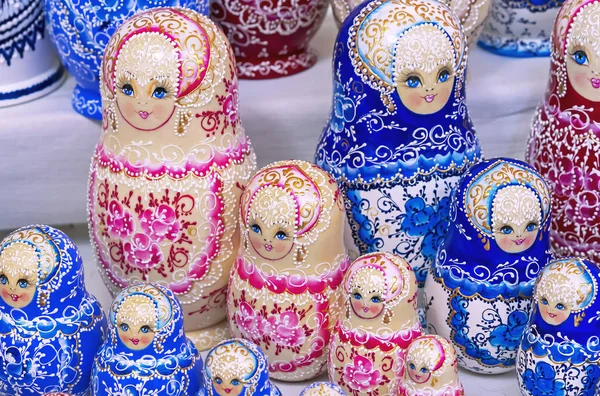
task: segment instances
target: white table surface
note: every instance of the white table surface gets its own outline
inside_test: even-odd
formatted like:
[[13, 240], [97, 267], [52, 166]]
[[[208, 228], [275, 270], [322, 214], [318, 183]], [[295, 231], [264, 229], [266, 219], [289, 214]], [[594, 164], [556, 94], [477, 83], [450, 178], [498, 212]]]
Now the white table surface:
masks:
[[[42, 99], [18, 106], [0, 109], [0, 230], [9, 230], [32, 223], [59, 225], [86, 223], [86, 189], [89, 161], [100, 132], [99, 123], [87, 119], [72, 111], [70, 101], [74, 81], [70, 78], [60, 89]], [[312, 160], [317, 140], [327, 120], [331, 101], [331, 54], [337, 30], [330, 14], [312, 44], [320, 56], [318, 63], [311, 69], [298, 75], [274, 80], [240, 82], [240, 104], [242, 121], [253, 142], [260, 167], [273, 161], [290, 158]], [[549, 58], [516, 59], [500, 57], [473, 47], [469, 59], [467, 98], [470, 112], [487, 158], [504, 156], [522, 159], [534, 109], [544, 92], [549, 68]], [[516, 396], [520, 394], [514, 373], [490, 376], [477, 375], [462, 371], [461, 376], [468, 396]], [[72, 237], [80, 248], [85, 264], [87, 285], [106, 308], [112, 301], [94, 265], [86, 226], [59, 226]], [[298, 396], [303, 386], [279, 383], [284, 396]]]

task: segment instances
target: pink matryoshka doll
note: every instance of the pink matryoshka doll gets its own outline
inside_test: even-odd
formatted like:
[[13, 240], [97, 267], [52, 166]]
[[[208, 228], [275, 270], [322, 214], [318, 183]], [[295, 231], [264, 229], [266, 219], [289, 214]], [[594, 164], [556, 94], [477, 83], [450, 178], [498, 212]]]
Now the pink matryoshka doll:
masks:
[[340, 385], [347, 394], [355, 396], [396, 395], [399, 391], [404, 373], [406, 350], [413, 339], [420, 336], [422, 332], [417, 313], [417, 281], [413, 270], [406, 260], [389, 253], [378, 252], [361, 256], [352, 263], [345, 277], [345, 313], [337, 321], [331, 343], [328, 365], [330, 380]]
[[349, 262], [343, 242], [344, 208], [341, 195], [337, 185], [330, 175], [315, 165], [302, 161], [280, 161], [261, 169], [250, 181], [241, 198], [240, 208], [242, 241], [237, 259], [232, 272], [227, 301], [232, 335], [250, 340], [259, 346], [268, 358], [271, 378], [289, 381], [300, 381], [313, 378], [325, 371], [331, 331], [341, 311], [342, 281]]
[[400, 395], [405, 396], [464, 396], [464, 388], [458, 378], [458, 359], [453, 345], [446, 339], [437, 335], [423, 335], [413, 340], [408, 348], [406, 357], [404, 381]]
[[255, 157], [238, 115], [238, 91], [234, 57], [226, 38], [220, 29], [206, 17], [186, 9], [156, 8], [136, 15], [124, 23], [113, 35], [106, 48], [102, 68], [103, 131], [92, 159], [89, 189], [89, 225], [91, 238], [101, 275], [113, 295], [129, 285], [141, 282], [155, 282], [170, 289], [182, 304], [186, 335], [203, 351], [228, 336], [226, 317], [226, 292], [230, 271], [238, 245], [236, 208], [244, 186], [255, 168]]
[[600, 30], [598, 24], [600, 16], [600, 0], [567, 0], [563, 5], [556, 19], [552, 41], [552, 51], [550, 77], [544, 101], [538, 108], [533, 124], [526, 158], [547, 180], [552, 191], [553, 211], [550, 236], [553, 247], [559, 257], [570, 256], [580, 256], [600, 264]]

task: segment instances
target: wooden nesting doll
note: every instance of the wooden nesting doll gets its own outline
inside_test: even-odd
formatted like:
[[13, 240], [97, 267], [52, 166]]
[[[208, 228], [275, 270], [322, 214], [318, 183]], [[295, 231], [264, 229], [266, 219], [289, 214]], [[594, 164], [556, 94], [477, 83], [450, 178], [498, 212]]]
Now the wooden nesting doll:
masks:
[[401, 256], [412, 265], [421, 289], [448, 226], [449, 195], [463, 173], [481, 158], [480, 148], [465, 102], [465, 70], [467, 63], [467, 45], [459, 20], [447, 6], [435, 0], [377, 0], [361, 4], [341, 28], [335, 47], [333, 64], [334, 92], [330, 119], [322, 134], [316, 153], [316, 163], [335, 176], [344, 194], [348, 224], [346, 232], [348, 248], [362, 254], [378, 251], [386, 251]]
[[302, 161], [282, 161], [271, 164], [259, 171], [250, 181], [242, 196], [240, 204], [241, 228], [241, 247], [232, 272], [227, 301], [230, 326], [234, 336], [251, 340], [263, 350], [268, 359], [272, 378], [290, 381], [299, 381], [313, 378], [325, 371], [328, 347], [332, 329], [341, 310], [342, 280], [349, 263], [343, 243], [344, 207], [337, 184], [328, 174], [315, 165]]
[[337, 385], [331, 382], [315, 382], [304, 389], [300, 394], [300, 396], [346, 396], [346, 393]]
[[522, 394], [526, 396], [545, 395], [564, 395], [595, 396], [600, 394], [600, 357], [599, 340], [600, 308], [597, 296], [600, 271], [597, 265], [585, 259], [571, 257], [553, 261], [544, 268], [537, 280], [534, 296], [535, 306], [527, 324], [520, 344], [517, 359], [517, 375]]
[[454, 346], [446, 339], [436, 335], [423, 335], [412, 341], [408, 348], [406, 357], [404, 381], [400, 395], [405, 396], [464, 396], [464, 388], [458, 378], [458, 361]]
[[202, 376], [203, 364], [200, 354], [193, 342], [186, 338], [183, 325], [184, 317], [181, 306], [173, 292], [169, 289], [153, 283], [141, 283], [124, 288], [112, 303], [109, 315], [110, 322], [107, 339], [98, 351], [94, 364], [94, 374], [93, 394], [101, 396], [110, 395], [203, 396], [205, 391], [204, 381]]
[[139, 282], [156, 282], [171, 289], [183, 305], [186, 333], [201, 350], [208, 349], [228, 335], [226, 321], [226, 294], [228, 278], [238, 245], [237, 206], [243, 188], [255, 168], [255, 156], [240, 121], [238, 111], [238, 89], [234, 58], [226, 38], [219, 28], [207, 18], [193, 11], [183, 9], [157, 8], [134, 15], [118, 29], [107, 46], [102, 67], [103, 131], [92, 159], [89, 189], [89, 225], [92, 243], [102, 278], [113, 295], [123, 288]]
[[338, 383], [348, 395], [358, 396], [393, 395], [398, 394], [404, 373], [404, 366], [406, 351], [412, 340], [421, 335], [422, 330], [417, 316], [417, 284], [415, 275], [409, 264], [403, 259], [392, 254], [380, 252], [363, 255], [353, 262], [345, 277], [345, 313], [337, 321], [330, 346], [328, 365], [329, 376], [332, 382]]
[[92, 367], [95, 355], [105, 336], [107, 320], [97, 299], [88, 293], [85, 287], [82, 257], [71, 239], [61, 231], [45, 225], [33, 225], [18, 229], [7, 236], [0, 245], [0, 394], [15, 396], [38, 396], [45, 393], [64, 393], [74, 396], [90, 395]]
[[456, 347], [460, 365], [470, 370], [485, 373], [500, 373], [514, 369], [517, 348], [533, 303], [532, 298], [534, 282], [538, 273], [552, 258], [549, 242], [549, 223], [551, 215], [551, 202], [550, 191], [545, 181], [530, 165], [518, 160], [499, 158], [482, 162], [474, 166], [462, 177], [450, 203], [450, 228], [438, 251], [435, 265], [425, 285], [427, 318], [430, 331], [449, 339]]
[[231, 339], [222, 342], [213, 348], [206, 357], [206, 369], [204, 373], [204, 378], [207, 388], [207, 396], [282, 396], [281, 391], [269, 380], [269, 370], [267, 358], [258, 346], [249, 341], [241, 339]]
[[600, 16], [600, 1], [569, 0], [564, 3], [557, 18], [553, 35], [550, 79], [543, 103], [538, 107], [534, 120], [526, 156], [528, 161], [548, 180], [552, 193], [554, 215], [551, 226], [551, 243], [558, 256], [579, 256], [600, 264], [600, 72], [600, 32], [597, 21]]

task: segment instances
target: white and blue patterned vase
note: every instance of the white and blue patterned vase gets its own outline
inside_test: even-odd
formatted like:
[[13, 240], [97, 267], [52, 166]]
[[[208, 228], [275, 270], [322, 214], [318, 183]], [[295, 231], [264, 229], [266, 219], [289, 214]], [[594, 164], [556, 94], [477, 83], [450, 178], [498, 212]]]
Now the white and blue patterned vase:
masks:
[[0, 107], [18, 104], [38, 98], [51, 92], [63, 82], [66, 75], [45, 29], [45, 23], [43, 5], [41, 0], [0, 0]]
[[339, 386], [334, 383], [330, 382], [316, 382], [306, 387], [298, 396], [346, 396], [346, 393]]
[[256, 344], [243, 339], [236, 338], [223, 341], [210, 350], [206, 358], [206, 369], [204, 373], [204, 380], [207, 386], [207, 396], [282, 396], [280, 390], [269, 380], [269, 366], [266, 356]]
[[124, 288], [113, 301], [109, 315], [109, 328], [107, 338], [99, 350], [94, 363], [93, 380], [93, 395], [150, 395], [173, 396], [203, 396], [207, 393], [202, 375], [203, 361], [196, 347], [185, 335], [183, 327], [184, 320], [180, 303], [169, 289], [154, 283], [141, 283]]
[[436, 261], [425, 284], [427, 320], [430, 332], [441, 335], [454, 343], [461, 366], [472, 371], [492, 374], [514, 370], [517, 349], [532, 306], [533, 285], [538, 274], [553, 257], [549, 245], [549, 228], [551, 213], [551, 195], [547, 184], [531, 166], [519, 160], [498, 158], [482, 162], [472, 167], [461, 179], [451, 198], [450, 207], [450, 228], [437, 253]]
[[526, 396], [565, 396], [569, 395], [592, 396], [600, 394], [600, 308], [597, 296], [600, 271], [597, 265], [585, 259], [570, 257], [553, 261], [543, 269], [537, 280], [534, 295], [534, 307], [524, 332], [519, 348], [517, 359], [517, 374], [522, 394]]
[[92, 367], [95, 355], [104, 338], [107, 320], [99, 303], [85, 288], [82, 259], [77, 248], [69, 237], [59, 230], [43, 225], [35, 225], [18, 229], [7, 236], [0, 245], [0, 395], [37, 396], [47, 393], [64, 393], [74, 396], [90, 395]]
[[556, 16], [564, 0], [493, 0], [489, 14], [478, 42], [479, 46], [486, 50], [503, 56], [516, 57], [550, 56], [551, 52], [550, 38]]
[[448, 226], [449, 195], [463, 173], [481, 158], [481, 149], [465, 101], [465, 70], [467, 66], [467, 42], [458, 19], [447, 6], [434, 0], [376, 0], [359, 5], [342, 24], [334, 49], [333, 70], [333, 102], [329, 121], [322, 134], [316, 152], [316, 163], [334, 176], [344, 194], [347, 216], [346, 243], [352, 257], [378, 251], [390, 252], [407, 260], [413, 268], [421, 289]]
[[80, 115], [97, 120], [102, 120], [102, 110], [100, 92], [100, 67], [105, 48], [110, 38], [121, 24], [139, 11], [157, 7], [185, 7], [207, 15], [209, 11], [209, 0], [55, 0], [44, 0], [48, 29], [63, 63], [76, 82], [72, 98], [72, 106]]

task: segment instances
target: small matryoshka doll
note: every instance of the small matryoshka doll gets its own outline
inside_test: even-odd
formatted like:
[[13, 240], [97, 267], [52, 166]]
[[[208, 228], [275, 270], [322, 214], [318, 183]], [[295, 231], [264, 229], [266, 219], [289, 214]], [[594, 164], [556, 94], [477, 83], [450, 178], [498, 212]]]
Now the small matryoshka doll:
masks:
[[406, 357], [404, 381], [400, 395], [407, 396], [464, 396], [464, 389], [458, 377], [458, 362], [454, 346], [446, 339], [436, 335], [423, 335], [412, 341], [408, 348]]
[[280, 161], [261, 169], [250, 181], [241, 199], [240, 206], [242, 244], [232, 272], [228, 295], [228, 314], [233, 335], [250, 340], [259, 346], [268, 357], [271, 378], [289, 381], [301, 381], [315, 377], [325, 371], [328, 347], [332, 329], [341, 310], [342, 280], [349, 263], [343, 243], [344, 207], [337, 184], [328, 174], [315, 165], [302, 161]]
[[458, 19], [447, 6], [435, 0], [374, 0], [360, 5], [343, 25], [337, 38], [333, 59], [334, 89], [333, 104], [329, 121], [322, 134], [316, 153], [316, 163], [335, 177], [344, 193], [348, 225], [346, 232], [348, 249], [364, 254], [377, 251], [387, 251], [406, 259], [414, 270], [421, 289], [448, 226], [449, 195], [463, 173], [481, 158], [480, 148], [465, 102], [465, 70], [467, 63], [466, 40]]
[[142, 283], [124, 288], [116, 297], [112, 304], [109, 315], [110, 322], [107, 339], [98, 351], [94, 366], [94, 378], [93, 395], [139, 395], [142, 388], [149, 395], [189, 396], [204, 395], [203, 364], [200, 354], [192, 341], [186, 338], [183, 326], [183, 313], [179, 302], [171, 290], [154, 283]]
[[600, 271], [597, 265], [584, 259], [570, 257], [553, 261], [544, 268], [537, 280], [534, 296], [535, 304], [520, 343], [517, 359], [517, 375], [522, 394], [527, 396], [548, 395], [566, 395], [595, 396], [600, 394], [600, 351], [599, 346], [600, 302], [597, 298]]
[[82, 257], [71, 239], [61, 231], [45, 225], [33, 225], [18, 229], [7, 236], [0, 244], [0, 394], [18, 396], [38, 396], [44, 393], [66, 393], [73, 396], [87, 396], [91, 389], [92, 366], [96, 352], [104, 339], [107, 321], [102, 308], [96, 298], [88, 293], [85, 287]]
[[417, 316], [417, 284], [415, 275], [411, 267], [403, 258], [387, 253], [379, 252], [361, 256], [352, 263], [345, 277], [345, 308], [344, 315], [337, 320], [330, 347], [328, 367], [330, 379], [341, 386], [348, 395], [368, 395], [366, 396], [397, 394], [404, 374], [404, 365], [406, 350], [412, 340], [421, 335], [422, 330]]
[[550, 191], [545, 181], [532, 167], [522, 161], [504, 158], [498, 158], [482, 162], [472, 167], [462, 178], [453, 193], [450, 205], [450, 228], [437, 253], [437, 258], [425, 285], [427, 318], [430, 331], [448, 339], [455, 345], [460, 365], [469, 370], [486, 373], [500, 373], [514, 369], [517, 348], [533, 303], [531, 299], [536, 276], [552, 258], [549, 242], [549, 224], [551, 213]]
[[204, 373], [204, 378], [207, 388], [207, 396], [281, 396], [279, 389], [269, 380], [269, 369], [267, 359], [259, 347], [249, 341], [242, 339], [231, 339], [222, 342], [213, 348], [206, 357], [206, 369]]
[[600, 264], [600, 151], [600, 30], [597, 25], [600, 15], [600, 1], [567, 0], [561, 9], [557, 18], [553, 38], [550, 78], [544, 101], [537, 109], [526, 155], [528, 161], [548, 180], [552, 193], [554, 213], [551, 228], [551, 243], [558, 256], [579, 256]]
[[499, 55], [515, 57], [549, 56], [551, 51], [550, 36], [554, 20], [563, 0], [492, 0], [488, 18], [486, 19], [477, 44], [484, 49]]
[[301, 392], [299, 396], [346, 396], [346, 393], [338, 385], [331, 382], [315, 382], [307, 387]]
[[238, 245], [237, 226], [237, 205], [243, 188], [255, 168], [255, 156], [238, 117], [238, 92], [234, 58], [226, 38], [219, 28], [207, 18], [191, 10], [158, 8], [134, 15], [116, 31], [106, 49], [102, 67], [103, 132], [92, 160], [89, 190], [89, 225], [91, 237], [101, 275], [113, 296], [122, 288], [140, 282], [155, 282], [169, 287], [181, 302], [185, 316], [185, 330], [200, 349], [208, 349], [228, 335], [226, 321], [226, 294], [228, 278]]

